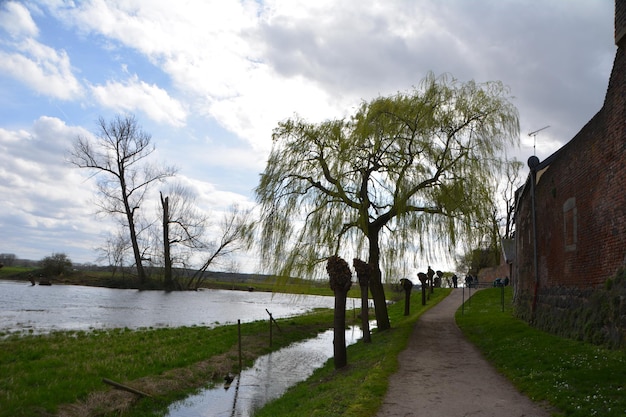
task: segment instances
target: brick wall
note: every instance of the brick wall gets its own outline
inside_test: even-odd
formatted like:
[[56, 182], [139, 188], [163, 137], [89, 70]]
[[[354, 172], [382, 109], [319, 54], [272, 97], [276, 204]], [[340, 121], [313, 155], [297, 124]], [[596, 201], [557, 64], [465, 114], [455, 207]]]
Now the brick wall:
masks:
[[[626, 48], [620, 46], [617, 51], [603, 107], [581, 130], [570, 142], [539, 165], [538, 178], [536, 185], [536, 209], [538, 268], [539, 272], [538, 295], [535, 296], [535, 283], [531, 205], [531, 189], [529, 181], [520, 196], [516, 212], [516, 258], [513, 276], [520, 298], [520, 309], [527, 311], [541, 295], [542, 290], [558, 287], [585, 288], [600, 288], [626, 261]], [[625, 20], [624, 9], [626, 0], [616, 0], [616, 22]]]
[[615, 0], [615, 44], [624, 47], [626, 42], [626, 0]]
[[481, 269], [478, 273], [479, 282], [484, 283], [493, 283], [494, 280], [498, 278], [503, 278], [507, 277], [511, 278], [510, 275], [510, 265], [503, 262], [498, 266]]

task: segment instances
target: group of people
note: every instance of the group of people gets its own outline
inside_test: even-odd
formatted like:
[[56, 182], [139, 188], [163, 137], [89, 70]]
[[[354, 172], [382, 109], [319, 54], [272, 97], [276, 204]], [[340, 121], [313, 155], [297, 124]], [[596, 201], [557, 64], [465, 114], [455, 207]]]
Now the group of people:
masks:
[[[423, 285], [436, 287], [440, 287], [442, 282], [443, 274], [440, 270], [435, 272], [429, 265], [427, 273], [418, 273], [418, 276]], [[478, 276], [474, 276], [469, 274], [465, 276], [465, 286], [469, 288], [477, 288], [479, 284]], [[504, 278], [497, 278], [494, 282], [494, 286], [509, 286], [510, 280], [508, 276]], [[452, 288], [458, 288], [459, 280], [458, 276], [455, 274], [451, 276]], [[448, 285], [450, 285], [450, 278], [446, 278]]]
[[[474, 285], [478, 286], [478, 277], [474, 277], [470, 274], [467, 274], [465, 278], [465, 286], [467, 287], [471, 287]], [[452, 277], [452, 284], [453, 288], [458, 288], [458, 278], [456, 274], [455, 273]]]

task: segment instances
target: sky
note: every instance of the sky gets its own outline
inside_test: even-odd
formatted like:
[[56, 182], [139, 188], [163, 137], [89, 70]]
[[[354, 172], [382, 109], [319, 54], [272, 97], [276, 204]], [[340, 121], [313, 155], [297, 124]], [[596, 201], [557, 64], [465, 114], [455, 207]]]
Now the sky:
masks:
[[[0, 252], [37, 260], [54, 253], [66, 253], [74, 263], [97, 262], [97, 250], [113, 227], [113, 221], [96, 215], [94, 203], [95, 182], [86, 172], [68, 164], [68, 152], [77, 137], [94, 134], [98, 118], [109, 120], [118, 114], [133, 114], [156, 146], [154, 160], [178, 167], [177, 178], [196, 194], [198, 206], [218, 218], [232, 204], [254, 207], [254, 189], [270, 152], [272, 130], [281, 121], [297, 115], [313, 122], [350, 116], [363, 101], [412, 89], [430, 71], [437, 75], [447, 73], [462, 81], [501, 81], [509, 87], [520, 116], [520, 147], [509, 149], [509, 155], [524, 162], [535, 153], [541, 161], [571, 139], [602, 106], [616, 49], [613, 37], [614, 2], [610, 0], [347, 0], [179, 0], [34, 0], [14, 1], [0, 0]], [[239, 269], [254, 270], [252, 261]], [[533, 137], [527, 133], [549, 126]]]

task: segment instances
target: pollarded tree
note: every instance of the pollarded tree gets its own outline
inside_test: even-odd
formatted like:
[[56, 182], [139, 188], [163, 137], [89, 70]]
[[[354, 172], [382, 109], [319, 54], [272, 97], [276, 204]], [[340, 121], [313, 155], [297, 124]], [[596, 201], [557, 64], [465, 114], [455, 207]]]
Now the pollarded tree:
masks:
[[274, 264], [267, 265], [283, 274], [311, 273], [319, 261], [337, 252], [339, 246], [352, 245], [355, 251], [367, 253], [369, 263], [375, 268], [369, 281], [378, 327], [381, 331], [390, 327], [384, 293], [381, 264], [389, 277], [407, 256], [453, 248], [459, 236], [469, 238], [489, 215], [490, 185], [501, 168], [500, 154], [508, 143], [516, 143], [519, 137], [518, 112], [509, 100], [508, 91], [500, 82], [477, 83], [473, 82], [461, 83], [447, 76], [436, 77], [430, 73], [413, 91], [375, 99], [363, 104], [350, 120], [333, 120], [315, 124], [296, 118], [281, 122], [273, 133], [274, 145], [256, 192], [261, 208], [261, 258]]
[[171, 167], [159, 167], [146, 161], [155, 149], [151, 141], [151, 136], [141, 128], [133, 115], [118, 115], [108, 122], [102, 116], [98, 121], [98, 128], [95, 137], [78, 136], [70, 153], [69, 161], [77, 167], [90, 169], [98, 179], [97, 185], [100, 196], [98, 205], [102, 212], [115, 216], [122, 216], [128, 231], [138, 275], [139, 282], [144, 283], [147, 278], [143, 265], [143, 250], [139, 247], [137, 214], [150, 185], [174, 175], [177, 169]]
[[330, 286], [334, 293], [335, 300], [334, 313], [334, 337], [333, 341], [334, 351], [334, 363], [336, 370], [347, 365], [347, 351], [345, 339], [346, 316], [345, 312], [347, 295], [352, 283], [351, 279], [352, 275], [350, 268], [345, 260], [336, 255], [328, 257], [326, 269], [329, 277]]

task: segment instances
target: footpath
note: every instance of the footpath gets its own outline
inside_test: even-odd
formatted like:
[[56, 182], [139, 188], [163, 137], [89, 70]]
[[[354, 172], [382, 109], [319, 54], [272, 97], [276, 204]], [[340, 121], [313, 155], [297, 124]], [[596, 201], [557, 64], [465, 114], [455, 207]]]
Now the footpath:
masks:
[[467, 341], [455, 322], [454, 314], [461, 305], [464, 291], [459, 288], [453, 290], [449, 296], [422, 315], [416, 324], [406, 350], [399, 355], [399, 371], [391, 377], [388, 392], [376, 417], [550, 417], [550, 412], [523, 395], [484, 358], [474, 345]]

